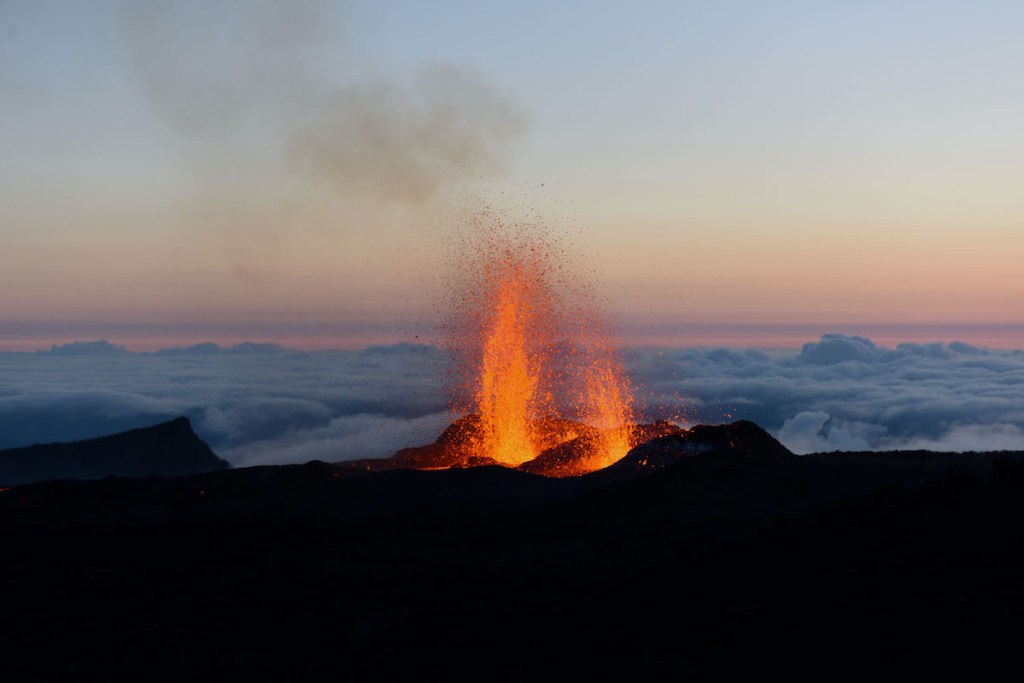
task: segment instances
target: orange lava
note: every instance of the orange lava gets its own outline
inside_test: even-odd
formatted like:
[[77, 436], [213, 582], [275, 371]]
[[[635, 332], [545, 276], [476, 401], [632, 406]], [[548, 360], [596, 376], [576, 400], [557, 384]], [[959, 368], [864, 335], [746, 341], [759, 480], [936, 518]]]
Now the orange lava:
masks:
[[627, 375], [588, 293], [574, 279], [561, 244], [533, 226], [508, 226], [488, 212], [477, 217], [479, 231], [466, 242], [459, 294], [456, 298], [455, 322], [451, 327], [453, 347], [462, 364], [454, 386], [456, 412], [476, 413], [481, 423], [472, 447], [476, 455], [513, 467], [529, 462], [547, 450], [582, 436], [578, 430], [565, 428], [568, 420], [588, 425], [597, 436], [584, 439], [575, 452], [581, 452], [568, 474], [579, 474], [608, 466], [624, 456], [631, 446], [632, 397]]
[[598, 345], [595, 352], [591, 352], [589, 362], [584, 366], [585, 388], [583, 421], [601, 430], [601, 436], [592, 449], [586, 468], [591, 470], [606, 467], [621, 459], [632, 446], [633, 416], [631, 405], [632, 398], [627, 377], [620, 359], [611, 347]]
[[479, 375], [479, 386], [476, 393], [477, 409], [483, 424], [483, 442], [479, 446], [483, 453], [500, 463], [514, 465], [533, 459], [540, 453], [531, 423], [536, 417], [543, 366], [543, 354], [536, 346], [536, 338], [532, 328], [542, 313], [535, 300], [535, 283], [530, 281], [528, 263], [500, 263], [496, 270], [497, 290], [485, 331]]

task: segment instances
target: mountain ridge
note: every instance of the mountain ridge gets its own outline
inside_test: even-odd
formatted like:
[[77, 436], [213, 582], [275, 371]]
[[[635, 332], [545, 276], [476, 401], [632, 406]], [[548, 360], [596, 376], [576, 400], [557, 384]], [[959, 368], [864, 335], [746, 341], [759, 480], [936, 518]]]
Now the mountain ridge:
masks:
[[0, 450], [0, 485], [9, 486], [61, 478], [82, 479], [94, 479], [110, 476], [139, 477], [154, 475], [175, 476], [228, 468], [229, 464], [218, 457], [195, 433], [187, 417], [179, 417], [159, 424], [86, 440], [37, 444], [18, 448]]

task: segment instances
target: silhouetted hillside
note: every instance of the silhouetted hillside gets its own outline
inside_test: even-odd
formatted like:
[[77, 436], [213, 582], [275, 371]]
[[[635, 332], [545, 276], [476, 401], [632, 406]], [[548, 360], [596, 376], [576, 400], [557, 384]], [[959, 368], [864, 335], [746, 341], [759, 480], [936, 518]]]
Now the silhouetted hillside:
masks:
[[[668, 423], [660, 423], [647, 427], [647, 438], [632, 449], [620, 461], [609, 467], [603, 476], [633, 474], [655, 471], [673, 465], [681, 459], [702, 455], [716, 455], [718, 464], [738, 460], [742, 462], [785, 462], [795, 456], [773, 437], [757, 425], [749, 421], [742, 420], [725, 425], [697, 425], [688, 430], [674, 428]], [[661, 424], [667, 425], [657, 432], [650, 428]]]
[[182, 417], [177, 419], [150, 427], [137, 429], [114, 435], [76, 442], [44, 444], [0, 451], [0, 485], [8, 486], [60, 478], [92, 479], [110, 476], [140, 477], [154, 475], [182, 475], [226, 468], [229, 464], [215, 455], [212, 451], [193, 431], [187, 418]]
[[787, 674], [827, 679], [836, 675], [984, 676], [987, 670], [1017, 665], [1017, 624], [1024, 618], [1024, 549], [1018, 532], [1024, 519], [1024, 454], [825, 454], [797, 457], [782, 452], [755, 424], [737, 423], [695, 432], [701, 439], [687, 446], [670, 434], [660, 446], [669, 455], [659, 468], [555, 479], [495, 466], [434, 471], [400, 470], [369, 472], [322, 463], [227, 470], [180, 477], [47, 482], [0, 491], [0, 545], [4, 550], [1, 676], [6, 680], [181, 680], [199, 678], [298, 680], [528, 680], [544, 678], [641, 680]]

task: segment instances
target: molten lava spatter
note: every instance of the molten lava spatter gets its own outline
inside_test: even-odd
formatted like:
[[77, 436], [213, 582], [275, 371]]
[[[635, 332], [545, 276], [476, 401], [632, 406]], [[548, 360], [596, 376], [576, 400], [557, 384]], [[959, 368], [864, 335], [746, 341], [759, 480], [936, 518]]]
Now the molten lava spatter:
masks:
[[478, 412], [483, 426], [482, 441], [479, 445], [482, 453], [498, 462], [515, 466], [534, 458], [539, 452], [531, 422], [536, 416], [540, 402], [538, 394], [543, 372], [543, 351], [537, 347], [538, 334], [535, 328], [544, 314], [543, 299], [538, 291], [543, 284], [532, 279], [538, 275], [530, 272], [530, 264], [510, 259], [496, 265], [492, 272], [497, 279], [492, 307], [484, 316], [485, 326], [482, 353], [479, 369], [479, 385], [475, 394]]
[[477, 216], [477, 231], [468, 240], [460, 259], [460, 293], [456, 296], [451, 346], [461, 364], [453, 391], [455, 412], [474, 414], [478, 420], [466, 438], [475, 456], [509, 466], [519, 466], [564, 443], [574, 442], [570, 457], [559, 459], [559, 474], [579, 474], [607, 466], [624, 456], [630, 447], [632, 398], [627, 375], [589, 296], [569, 275], [573, 269], [564, 267], [565, 250], [554, 239], [531, 226], [509, 227], [490, 212]]
[[584, 421], [601, 430], [600, 437], [591, 452], [589, 462], [585, 463], [586, 469], [599, 469], [611, 465], [626, 455], [632, 445], [633, 417], [630, 402], [629, 384], [621, 361], [611, 348], [598, 346], [598, 352], [591, 355], [591, 359], [585, 368]]

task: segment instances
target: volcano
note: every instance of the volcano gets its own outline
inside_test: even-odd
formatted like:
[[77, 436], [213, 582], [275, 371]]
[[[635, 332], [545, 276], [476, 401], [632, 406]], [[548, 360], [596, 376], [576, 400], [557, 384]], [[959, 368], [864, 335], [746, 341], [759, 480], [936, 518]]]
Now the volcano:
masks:
[[671, 431], [668, 425], [635, 427], [633, 413], [634, 393], [595, 296], [584, 286], [586, 282], [570, 265], [577, 260], [562, 243], [533, 224], [517, 225], [485, 210], [473, 220], [473, 229], [451, 266], [453, 276], [446, 318], [447, 348], [454, 365], [447, 375], [451, 413], [466, 416], [455, 421], [434, 445], [399, 452], [393, 459], [402, 466], [429, 468], [498, 464], [552, 476], [568, 476], [604, 468], [622, 458], [633, 444], [634, 432], [664, 435]]
[[[478, 451], [485, 425], [479, 415], [470, 415], [454, 421], [433, 444], [401, 449], [390, 458], [357, 460], [336, 463], [340, 466], [370, 471], [401, 469], [435, 470], [484, 466], [504, 466], [539, 475], [558, 478], [583, 475], [596, 470], [592, 466], [592, 453], [607, 434], [596, 428], [580, 422], [554, 417], [529, 422], [530, 432], [543, 448], [537, 456], [510, 467]], [[664, 468], [684, 458], [705, 454], [727, 458], [777, 462], [794, 456], [789, 450], [756, 424], [742, 420], [726, 425], [697, 425], [687, 430], [667, 421], [630, 425], [625, 428], [632, 447], [623, 457], [606, 468], [616, 472], [640, 474]]]

